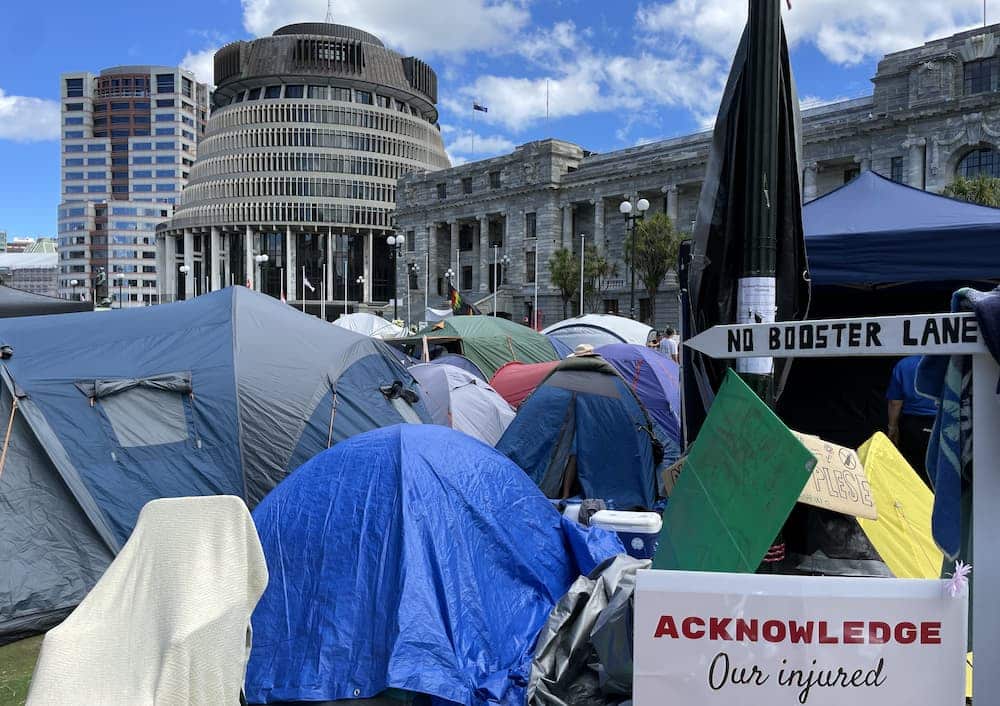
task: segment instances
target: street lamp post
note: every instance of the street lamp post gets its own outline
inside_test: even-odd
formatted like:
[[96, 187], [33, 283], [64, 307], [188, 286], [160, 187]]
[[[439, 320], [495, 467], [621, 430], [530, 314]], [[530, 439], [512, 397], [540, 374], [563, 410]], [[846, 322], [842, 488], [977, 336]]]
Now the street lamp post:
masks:
[[72, 290], [72, 295], [74, 300], [78, 300], [78, 296], [76, 292], [76, 288], [80, 285], [79, 280], [74, 278], [69, 281], [69, 285], [71, 286]]
[[264, 285], [263, 281], [264, 269], [269, 260], [269, 255], [266, 253], [255, 254], [253, 259], [257, 267], [257, 273], [258, 291], [264, 293]]
[[636, 227], [638, 222], [644, 220], [644, 214], [649, 208], [649, 201], [641, 197], [636, 203], [634, 209], [637, 213], [633, 214], [633, 205], [627, 199], [620, 204], [619, 209], [625, 220], [626, 230], [631, 229], [630, 240], [631, 244], [630, 269], [631, 273], [630, 296], [630, 318], [635, 319], [635, 271]]
[[187, 297], [187, 287], [186, 276], [190, 271], [190, 267], [182, 264], [178, 268], [178, 272], [183, 276], [185, 283], [185, 300]]
[[410, 273], [414, 276], [417, 282], [419, 282], [419, 276], [421, 269], [419, 263], [414, 262], [408, 264], [407, 284], [406, 288], [407, 294], [407, 328], [411, 327], [411, 298], [412, 300], [411, 290], [409, 283]]
[[357, 285], [361, 288], [358, 298], [359, 302], [363, 300], [364, 296], [364, 289], [365, 279], [364, 275], [359, 275], [355, 281]]
[[398, 255], [401, 254], [403, 246], [405, 242], [405, 237], [403, 234], [395, 235], [391, 235], [386, 238], [386, 242], [389, 247], [392, 266], [394, 321], [398, 319], [398, 292], [397, 263]]

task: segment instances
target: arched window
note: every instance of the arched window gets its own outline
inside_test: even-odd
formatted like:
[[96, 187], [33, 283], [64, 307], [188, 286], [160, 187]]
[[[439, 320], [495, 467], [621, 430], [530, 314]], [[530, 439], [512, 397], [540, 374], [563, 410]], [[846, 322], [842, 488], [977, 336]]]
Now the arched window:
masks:
[[973, 179], [980, 176], [995, 177], [1000, 177], [1000, 156], [993, 148], [978, 148], [967, 153], [958, 164], [957, 176]]

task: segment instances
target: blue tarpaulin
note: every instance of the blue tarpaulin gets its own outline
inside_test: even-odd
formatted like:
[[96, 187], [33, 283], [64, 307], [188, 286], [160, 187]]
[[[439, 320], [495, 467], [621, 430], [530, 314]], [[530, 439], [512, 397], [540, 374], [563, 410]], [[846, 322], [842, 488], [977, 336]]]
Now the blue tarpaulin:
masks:
[[372, 697], [390, 688], [432, 696], [437, 704], [522, 704], [535, 642], [552, 608], [579, 575], [623, 550], [616, 535], [567, 523], [517, 466], [486, 445], [454, 430], [431, 425], [400, 425], [359, 435], [310, 460], [270, 493], [253, 515], [268, 564], [270, 583], [253, 616], [253, 645], [246, 682], [248, 702], [316, 701]]
[[806, 205], [802, 211], [810, 273], [813, 283], [818, 285], [879, 284], [904, 282], [993, 280], [1000, 274], [1000, 210], [951, 199], [894, 182], [869, 170], [846, 185]]

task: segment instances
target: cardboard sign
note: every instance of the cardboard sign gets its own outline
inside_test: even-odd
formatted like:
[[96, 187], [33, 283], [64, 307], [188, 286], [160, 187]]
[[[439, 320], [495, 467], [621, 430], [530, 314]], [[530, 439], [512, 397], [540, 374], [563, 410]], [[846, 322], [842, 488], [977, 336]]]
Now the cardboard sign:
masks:
[[686, 341], [685, 345], [713, 358], [730, 359], [761, 357], [826, 357], [834, 355], [857, 356], [902, 356], [932, 354], [970, 354], [987, 352], [981, 339], [975, 314], [957, 313], [902, 316], [716, 326]]
[[799, 497], [799, 502], [840, 513], [875, 520], [878, 516], [869, 481], [857, 453], [852, 449], [832, 444], [816, 436], [793, 432], [802, 444], [816, 457], [817, 465]]
[[816, 459], [792, 433], [731, 369], [713, 403], [708, 416], [686, 460], [663, 516], [663, 525], [653, 568], [711, 571], [755, 571], [789, 514], [816, 465]]
[[967, 595], [952, 598], [941, 581], [827, 577], [809, 577], [651, 571], [639, 571], [635, 590], [633, 695], [635, 706], [673, 706], [681, 703], [702, 706], [912, 706], [918, 704], [964, 704], [966, 669], [966, 625]]

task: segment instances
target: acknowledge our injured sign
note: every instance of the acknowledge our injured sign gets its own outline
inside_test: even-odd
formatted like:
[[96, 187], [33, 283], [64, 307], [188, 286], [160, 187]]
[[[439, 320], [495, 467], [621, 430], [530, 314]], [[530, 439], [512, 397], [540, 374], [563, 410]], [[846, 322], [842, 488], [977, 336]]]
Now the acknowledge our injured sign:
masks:
[[916, 704], [954, 705], [964, 703], [967, 599], [964, 590], [952, 598], [944, 581], [822, 577], [805, 577], [669, 571], [643, 571], [638, 573], [635, 593], [633, 694], [635, 706], [664, 706], [682, 704], [741, 706], [780, 706], [800, 704], [815, 706], [912, 706]]

